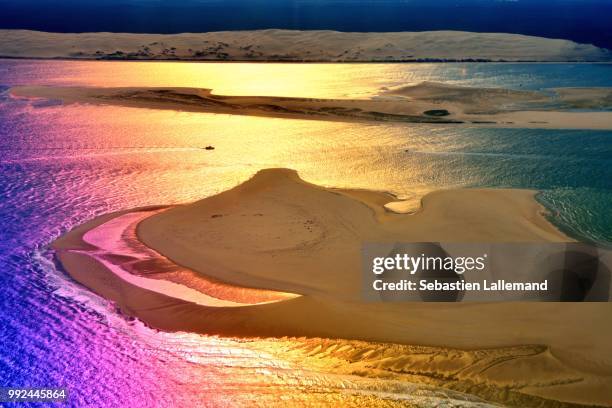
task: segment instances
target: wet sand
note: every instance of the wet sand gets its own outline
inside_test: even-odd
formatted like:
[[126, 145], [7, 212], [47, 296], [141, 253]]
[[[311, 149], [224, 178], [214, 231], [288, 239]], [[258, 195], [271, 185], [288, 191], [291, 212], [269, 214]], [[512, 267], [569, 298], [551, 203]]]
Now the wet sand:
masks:
[[[115, 266], [128, 271], [133, 259], [134, 241], [144, 244], [160, 258], [192, 273], [189, 279], [180, 279], [171, 267], [167, 279], [214, 297], [222, 293], [232, 298], [232, 287], [299, 295], [264, 303], [251, 302], [243, 305], [197, 304], [176, 294], [138, 286], [136, 281], [128, 282], [97, 258], [100, 250], [86, 234], [105, 236], [105, 231], [121, 229], [111, 221], [129, 213], [125, 212], [102, 217], [72, 231], [55, 243], [61, 263], [75, 279], [117, 304], [122, 311], [156, 328], [243, 337], [306, 336], [310, 338], [349, 339], [384, 343], [363, 343], [362, 350], [346, 355], [342, 346], [331, 347], [330, 340], [308, 340], [317, 343], [309, 352], [328, 349], [326, 354], [349, 364], [360, 364], [364, 375], [382, 375], [387, 372], [437, 376], [478, 395], [521, 406], [539, 406], [543, 399], [570, 403], [610, 405], [612, 376], [612, 330], [609, 324], [611, 303], [493, 303], [489, 304], [397, 303], [364, 303], [361, 298], [361, 245], [363, 241], [558, 242], [570, 240], [545, 219], [542, 207], [533, 199], [535, 192], [524, 190], [443, 190], [425, 196], [420, 210], [413, 214], [397, 214], [384, 209], [395, 197], [384, 193], [330, 189], [305, 183], [291, 170], [273, 169], [262, 171], [248, 181], [228, 191], [191, 204], [155, 210], [137, 223], [136, 234], [120, 233], [127, 243], [109, 248], [121, 253], [104, 255]], [[145, 262], [135, 274], [164, 280], [164, 270]], [[438, 347], [420, 355], [390, 343]], [[230, 289], [215, 293], [214, 286], [193, 284], [194, 278], [221, 283]], [[482, 352], [460, 352], [451, 349], [479, 350], [490, 349], [484, 361]], [[125, 231], [129, 231], [134, 221], [125, 219]]]
[[[101, 105], [112, 105], [142, 108], [300, 119], [309, 119], [333, 121], [389, 122], [527, 128], [612, 129], [612, 112], [604, 109], [612, 109], [611, 88], [557, 89], [557, 98], [540, 92], [510, 90], [499, 88], [477, 88], [461, 87], [438, 83], [425, 82], [420, 84], [391, 90], [382, 90], [380, 94], [366, 99], [324, 99], [274, 96], [235, 96], [215, 95], [211, 89], [185, 88], [106, 88], [19, 86], [11, 88], [10, 92], [13, 97], [40, 98], [59, 100], [66, 104], [82, 103]], [[570, 111], [589, 106], [596, 111]]]

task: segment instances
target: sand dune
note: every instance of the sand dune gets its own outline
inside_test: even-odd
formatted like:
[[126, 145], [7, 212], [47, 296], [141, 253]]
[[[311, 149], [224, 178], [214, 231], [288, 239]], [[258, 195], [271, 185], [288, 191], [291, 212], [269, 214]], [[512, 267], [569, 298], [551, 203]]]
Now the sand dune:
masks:
[[[276, 96], [232, 96], [216, 95], [209, 89], [187, 88], [104, 88], [21, 86], [11, 88], [10, 93], [16, 97], [57, 99], [65, 103], [109, 104], [122, 106], [285, 118], [342, 121], [364, 121], [448, 124], [459, 125], [540, 128], [612, 129], [612, 112], [605, 109], [612, 109], [611, 88], [558, 88], [553, 95], [541, 92], [512, 90], [500, 88], [470, 88], [430, 82], [420, 84], [389, 90], [382, 90], [380, 94], [367, 99], [322, 99]], [[568, 110], [588, 107], [595, 110], [578, 112]]]
[[0, 30], [0, 56], [16, 58], [130, 59], [180, 60], [301, 61], [542, 61], [612, 61], [612, 53], [608, 50], [585, 44], [579, 44], [568, 40], [552, 39], [514, 34], [446, 31], [383, 33], [349, 33], [330, 31], [306, 31], [272, 30], [173, 34], [169, 35], [155, 34], [97, 33], [68, 34], [51, 33], [21, 30]]
[[[549, 401], [610, 406], [612, 373], [612, 333], [609, 323], [611, 303], [492, 303], [488, 304], [398, 303], [370, 303], [362, 301], [360, 252], [362, 241], [531, 242], [569, 240], [542, 216], [543, 208], [533, 200], [534, 192], [522, 190], [443, 190], [424, 197], [422, 210], [412, 215], [391, 213], [383, 206], [395, 198], [385, 193], [329, 189], [305, 183], [292, 170], [264, 170], [240, 186], [192, 204], [173, 207], [141, 220], [133, 237], [173, 263], [202, 276], [231, 286], [295, 293], [303, 296], [270, 303], [233, 307], [198, 304], [125, 281], [90, 254], [98, 250], [83, 240], [89, 231], [102, 228], [120, 214], [103, 217], [73, 231], [54, 244], [62, 263], [74, 278], [113, 301], [124, 311], [158, 328], [237, 336], [308, 336], [305, 347], [288, 351], [294, 358], [331, 359], [337, 372], [425, 381], [478, 395], [490, 400], [522, 406], [543, 406]], [[156, 279], [164, 279], [164, 272], [154, 268]], [[114, 263], [120, 265], [126, 261], [119, 255]], [[404, 346], [390, 343], [432, 346], [428, 347]], [[362, 340], [323, 340], [317, 338]], [[585, 337], [585, 332], [599, 335]], [[197, 289], [207, 292], [206, 285]]]

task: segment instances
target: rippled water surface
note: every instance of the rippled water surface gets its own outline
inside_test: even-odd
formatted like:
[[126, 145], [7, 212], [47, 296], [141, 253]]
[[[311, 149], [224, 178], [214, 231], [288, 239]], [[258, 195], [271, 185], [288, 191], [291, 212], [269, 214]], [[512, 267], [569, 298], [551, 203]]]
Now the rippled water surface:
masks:
[[[3, 385], [36, 386], [63, 385], [71, 388], [73, 405], [112, 406], [158, 403], [167, 406], [208, 402], [217, 405], [324, 402], [372, 404], [387, 399], [438, 406], [441, 395], [423, 386], [391, 384], [325, 370], [325, 362], [311, 366], [285, 352], [303, 341], [246, 341], [181, 334], [158, 333], [117, 315], [112, 305], [71, 281], [54, 263], [48, 244], [65, 231], [102, 213], [146, 205], [180, 203], [195, 200], [224, 190], [245, 180], [260, 168], [285, 167], [296, 168], [306, 180], [323, 185], [386, 190], [413, 201], [433, 189], [456, 187], [510, 187], [538, 189], [556, 224], [576, 237], [612, 243], [612, 132], [602, 131], [463, 128], [390, 124], [337, 123], [174, 112], [104, 106], [63, 106], [53, 102], [10, 99], [6, 88], [20, 84], [111, 86], [192, 86], [212, 88], [218, 93], [328, 97], [369, 97], [385, 87], [430, 80], [477, 86], [502, 86], [520, 89], [538, 89], [562, 86], [612, 86], [612, 66], [580, 64], [371, 64], [355, 65], [221, 64], [116, 62], [0, 61], [0, 189], [0, 273], [1, 277], [0, 380]], [[202, 150], [206, 145], [215, 145], [215, 151]], [[454, 396], [441, 398], [453, 405]]]

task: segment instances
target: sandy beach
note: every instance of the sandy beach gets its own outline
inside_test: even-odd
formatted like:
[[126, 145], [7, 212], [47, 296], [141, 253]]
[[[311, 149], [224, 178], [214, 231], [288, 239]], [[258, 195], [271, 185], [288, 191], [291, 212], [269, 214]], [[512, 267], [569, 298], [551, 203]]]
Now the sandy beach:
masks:
[[[425, 196], [420, 210], [412, 214], [398, 214], [384, 208], [397, 199], [386, 193], [325, 188], [304, 182], [293, 170], [271, 169], [258, 172], [253, 178], [235, 188], [191, 204], [133, 211], [153, 211], [134, 224], [134, 219], [117, 222], [130, 211], [103, 216], [77, 228], [53, 244], [63, 265], [75, 279], [115, 303], [124, 313], [137, 317], [157, 329], [246, 337], [294, 336], [369, 341], [361, 347], [379, 350], [357, 358], [361, 352], [352, 348], [352, 358], [332, 341], [316, 340], [315, 350], [327, 349], [336, 358], [364, 363], [364, 375], [380, 375], [385, 372], [438, 376], [448, 386], [455, 381], [457, 389], [472, 384], [471, 392], [491, 400], [534, 407], [546, 400], [605, 406], [612, 400], [609, 384], [612, 377], [611, 334], [608, 316], [612, 310], [609, 303], [501, 303], [479, 304], [407, 303], [364, 303], [361, 298], [360, 250], [363, 241], [530, 242], [562, 242], [571, 240], [547, 221], [531, 190], [475, 189], [439, 191]], [[231, 287], [284, 294], [270, 303], [245, 302], [242, 306], [195, 303], [155, 285], [144, 287], [135, 281], [127, 281], [112, 269], [119, 268], [149, 280], [168, 280], [213, 297], [233, 297]], [[92, 236], [106, 236], [110, 230], [124, 242], [101, 252], [100, 245], [92, 245]], [[432, 346], [427, 354], [437, 362], [433, 365], [393, 344]], [[214, 292], [215, 286], [196, 284], [198, 279], [226, 284], [226, 290]], [[150, 255], [134, 269], [134, 251]], [[151, 267], [151, 261], [172, 263], [175, 267], [161, 268]], [[191, 271], [188, 278], [174, 272], [178, 269]], [[599, 333], [585, 339], [584, 333]], [[460, 351], [455, 349], [490, 351]]]
[[394, 32], [386, 33], [355, 33], [324, 30], [312, 30], [306, 31], [270, 29], [266, 30], [170, 34], [90, 33], [71, 34], [67, 33], [53, 33], [24, 30], [0, 30], [0, 56], [15, 58], [119, 59], [124, 60], [150, 60], [275, 61], [324, 62], [333, 61], [356, 62], [383, 61], [538, 61], [542, 62], [565, 61], [611, 61], [612, 56], [609, 50], [567, 40], [546, 38], [515, 34], [453, 31]]
[[[395, 89], [382, 89], [378, 95], [362, 99], [325, 99], [273, 96], [237, 96], [217, 95], [210, 89], [186, 88], [114, 88], [19, 86], [11, 88], [11, 95], [17, 97], [59, 100], [66, 104], [80, 103], [171, 110], [314, 120], [420, 123], [498, 127], [568, 129], [612, 129], [612, 88], [556, 88], [553, 95], [543, 92], [514, 90], [499, 88], [472, 88], [432, 82], [424, 82]], [[587, 108], [591, 111], [575, 111]]]

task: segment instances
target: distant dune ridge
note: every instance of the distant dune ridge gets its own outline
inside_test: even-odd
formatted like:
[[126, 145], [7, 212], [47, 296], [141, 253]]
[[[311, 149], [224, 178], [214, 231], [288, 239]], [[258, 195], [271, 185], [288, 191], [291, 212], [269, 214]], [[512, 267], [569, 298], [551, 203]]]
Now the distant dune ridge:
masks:
[[456, 31], [401, 32], [391, 33], [350, 33], [331, 31], [298, 31], [269, 29], [271, 30], [170, 34], [85, 33], [76, 34], [52, 33], [22, 30], [0, 30], [0, 57], [23, 58], [123, 59], [182, 60], [302, 61], [327, 61], [332, 62], [355, 61], [524, 61], [559, 62], [568, 61], [595, 62], [612, 61], [612, 51], [587, 44], [580, 44], [572, 41], [502, 33], [476, 33]]

